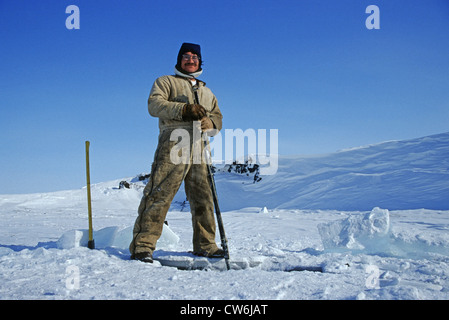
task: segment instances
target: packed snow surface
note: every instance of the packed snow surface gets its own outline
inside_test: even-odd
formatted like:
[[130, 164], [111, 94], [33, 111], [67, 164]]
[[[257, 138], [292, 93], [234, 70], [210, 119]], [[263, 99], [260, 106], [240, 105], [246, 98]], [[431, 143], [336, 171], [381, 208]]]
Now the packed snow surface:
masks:
[[[221, 271], [213, 268], [187, 271], [161, 265], [158, 261], [150, 264], [130, 260], [128, 247], [144, 183], [137, 178], [122, 179], [92, 185], [92, 201], [95, 250], [86, 249], [88, 232], [86, 189], [23, 195], [0, 195], [0, 299], [180, 299], [235, 300], [258, 299], [270, 300], [303, 299], [449, 299], [449, 133], [405, 141], [394, 141], [313, 157], [280, 157], [278, 175], [264, 176], [257, 182], [249, 175], [220, 170], [216, 174], [217, 187], [231, 258], [262, 262], [242, 270]], [[191, 251], [191, 216], [181, 187], [167, 216], [167, 224], [154, 255]], [[122, 180], [130, 181], [130, 188], [118, 188]]]

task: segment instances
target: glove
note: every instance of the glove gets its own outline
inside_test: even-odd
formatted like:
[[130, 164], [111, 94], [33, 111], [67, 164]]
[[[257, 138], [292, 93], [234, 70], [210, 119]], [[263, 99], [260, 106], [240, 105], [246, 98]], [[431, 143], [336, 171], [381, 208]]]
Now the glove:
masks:
[[198, 104], [187, 104], [183, 107], [182, 116], [182, 120], [185, 121], [193, 121], [202, 119], [206, 114], [206, 111], [203, 106], [202, 106]]
[[207, 130], [214, 129], [214, 126], [212, 121], [207, 117], [203, 117], [201, 120], [201, 129], [203, 132]]

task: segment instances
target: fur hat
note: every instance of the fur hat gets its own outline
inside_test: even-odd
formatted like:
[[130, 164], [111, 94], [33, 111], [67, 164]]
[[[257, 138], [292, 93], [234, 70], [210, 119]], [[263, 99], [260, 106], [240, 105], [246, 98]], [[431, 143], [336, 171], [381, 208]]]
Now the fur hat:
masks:
[[201, 48], [200, 45], [196, 44], [188, 43], [183, 43], [180, 49], [177, 58], [176, 70], [177, 69], [182, 72], [181, 65], [182, 55], [187, 52], [191, 52], [195, 54], [199, 57], [199, 67], [198, 71], [202, 70], [201, 66], [202, 66]]

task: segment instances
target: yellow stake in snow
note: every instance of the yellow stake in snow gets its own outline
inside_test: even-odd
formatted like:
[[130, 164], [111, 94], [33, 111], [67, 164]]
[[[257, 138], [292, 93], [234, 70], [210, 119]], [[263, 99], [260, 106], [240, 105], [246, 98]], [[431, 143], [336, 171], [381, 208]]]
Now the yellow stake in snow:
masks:
[[87, 193], [88, 209], [89, 229], [89, 233], [88, 248], [93, 249], [95, 248], [95, 245], [93, 237], [92, 218], [91, 197], [90, 179], [89, 150], [90, 142], [86, 140], [85, 144], [86, 148], [86, 166], [87, 186]]

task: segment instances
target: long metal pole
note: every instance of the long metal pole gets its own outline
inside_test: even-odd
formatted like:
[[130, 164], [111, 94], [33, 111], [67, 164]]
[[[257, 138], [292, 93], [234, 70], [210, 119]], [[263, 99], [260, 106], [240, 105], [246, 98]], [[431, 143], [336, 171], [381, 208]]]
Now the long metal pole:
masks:
[[[219, 228], [221, 243], [225, 256], [224, 255], [227, 270], [230, 270], [230, 265], [229, 258], [230, 260], [229, 251], [227, 240], [225, 233], [224, 226], [221, 213], [218, 202], [218, 198], [215, 183], [211, 165], [207, 162], [209, 181], [213, 197], [218, 226]], [[207, 141], [204, 141], [204, 148], [208, 147]], [[211, 159], [210, 156], [209, 154], [209, 159]]]
[[[222, 217], [218, 202], [218, 198], [213, 174], [211, 166], [211, 155], [209, 154], [206, 160], [206, 166], [207, 166], [209, 182], [213, 198], [216, 216], [220, 234], [222, 249], [223, 247], [225, 261], [227, 270], [230, 270], [230, 264], [229, 259], [230, 259], [227, 239], [225, 233]], [[193, 89], [196, 103], [200, 105], [197, 91], [199, 87], [194, 87]], [[205, 151], [207, 154], [208, 144], [208, 139], [207, 136], [204, 140], [204, 145]]]

